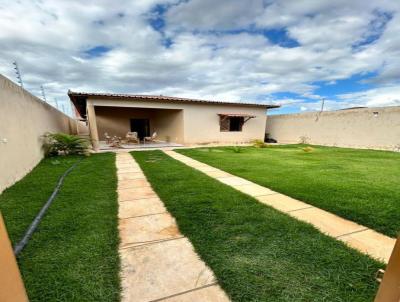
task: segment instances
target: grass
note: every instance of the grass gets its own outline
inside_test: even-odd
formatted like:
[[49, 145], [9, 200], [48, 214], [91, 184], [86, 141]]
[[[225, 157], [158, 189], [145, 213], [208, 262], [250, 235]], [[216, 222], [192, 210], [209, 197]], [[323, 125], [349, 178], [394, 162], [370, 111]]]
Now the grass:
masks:
[[[28, 244], [19, 256], [18, 261], [30, 301], [119, 301], [119, 271], [117, 213], [115, 155], [110, 153], [96, 154], [84, 159], [67, 177], [61, 190]], [[24, 232], [52, 192], [59, 178], [79, 157], [70, 156], [53, 159], [45, 159], [27, 176], [0, 195], [0, 208], [3, 214], [10, 237], [14, 244], [23, 236]]]
[[400, 172], [400, 154], [393, 152], [314, 146], [310, 148], [304, 145], [287, 145], [285, 146], [275, 146], [262, 149], [251, 147], [243, 148], [241, 153], [237, 153], [230, 147], [176, 150], [176, 151], [231, 173], [331, 212], [340, 216], [367, 226], [392, 237], [396, 237], [400, 229], [400, 192], [399, 188]]
[[132, 152], [155, 190], [177, 221], [180, 231], [190, 239], [199, 255], [213, 270], [220, 284], [234, 301], [372, 301], [377, 289], [377, 284], [373, 275], [383, 265], [347, 247], [342, 243], [322, 234], [310, 225], [303, 223], [258, 202], [249, 196], [235, 190], [171, 158], [159, 151]]

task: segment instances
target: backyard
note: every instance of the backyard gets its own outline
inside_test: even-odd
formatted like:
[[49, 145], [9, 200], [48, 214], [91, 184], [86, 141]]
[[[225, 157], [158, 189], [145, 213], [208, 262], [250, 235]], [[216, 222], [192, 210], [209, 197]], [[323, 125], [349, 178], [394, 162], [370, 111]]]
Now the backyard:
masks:
[[190, 239], [201, 258], [209, 265], [216, 275], [219, 283], [234, 301], [372, 301], [378, 285], [374, 277], [375, 272], [383, 265], [368, 257], [321, 233], [308, 224], [298, 221], [269, 207], [263, 205], [251, 197], [227, 186], [173, 159], [160, 151], [133, 152], [133, 154], [154, 189], [163, 201], [170, 213], [176, 218], [180, 231]]
[[400, 193], [398, 189], [400, 176], [400, 153], [391, 152], [314, 146], [310, 149], [303, 151], [304, 145], [283, 145], [264, 148], [244, 147], [239, 149], [230, 147], [187, 149], [175, 150], [178, 152], [228, 172], [305, 202], [366, 226], [392, 237], [396, 237], [400, 228]]
[[[190, 240], [199, 256], [213, 271], [219, 284], [233, 301], [372, 301], [379, 285], [375, 279], [375, 273], [385, 265], [322, 233], [312, 226], [262, 204], [252, 197], [236, 190], [174, 159], [161, 151], [131, 152], [149, 182], [168, 210], [175, 218], [180, 232]], [[65, 156], [44, 159], [32, 172], [0, 195], [0, 205], [13, 245], [19, 240], [53, 190], [58, 179], [72, 164], [82, 159], [66, 179], [58, 195], [27, 246], [17, 258], [30, 301], [119, 301], [121, 288], [119, 279], [120, 263], [118, 252], [119, 237], [118, 231], [117, 173], [114, 153], [101, 153], [87, 157]], [[395, 191], [396, 183], [400, 176], [399, 154], [388, 152], [333, 148], [315, 146], [305, 152], [302, 145], [264, 147], [224, 147], [174, 150], [206, 163], [368, 226], [394, 237], [399, 227], [399, 193]]]

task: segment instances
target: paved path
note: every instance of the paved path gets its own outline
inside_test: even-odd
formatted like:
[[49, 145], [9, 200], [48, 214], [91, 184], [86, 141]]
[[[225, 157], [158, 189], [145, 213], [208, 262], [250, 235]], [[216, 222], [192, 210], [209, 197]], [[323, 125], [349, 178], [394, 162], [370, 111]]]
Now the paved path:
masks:
[[341, 241], [345, 242], [349, 246], [369, 255], [386, 263], [388, 262], [396, 240], [366, 227], [340, 217], [308, 204], [271, 190], [267, 188], [208, 165], [173, 151], [163, 151], [168, 155], [182, 162], [191, 167], [196, 169], [221, 182], [253, 197], [259, 201], [291, 216], [299, 220], [312, 224], [322, 232]]
[[219, 287], [211, 270], [199, 258], [195, 252], [189, 240], [180, 234], [174, 219], [168, 212], [159, 198], [151, 187], [139, 166], [128, 152], [118, 153], [116, 161], [118, 180], [119, 228], [121, 242], [119, 250], [121, 261], [122, 301], [143, 302], [157, 301], [174, 302], [204, 301], [215, 302], [228, 302], [229, 300], [223, 290]]

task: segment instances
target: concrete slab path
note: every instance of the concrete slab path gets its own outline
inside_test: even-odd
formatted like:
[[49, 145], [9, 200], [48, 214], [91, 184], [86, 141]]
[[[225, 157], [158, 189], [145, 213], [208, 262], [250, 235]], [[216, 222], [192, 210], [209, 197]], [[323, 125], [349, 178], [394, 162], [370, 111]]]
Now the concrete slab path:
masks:
[[176, 152], [168, 150], [164, 152], [175, 159], [193, 168], [198, 170], [219, 181], [240, 191], [253, 197], [262, 203], [272, 207], [297, 219], [312, 224], [322, 232], [341, 241], [346, 243], [347, 245], [383, 262], [387, 263], [394, 247], [395, 243], [395, 239], [391, 238], [366, 227], [340, 217], [331, 213], [285, 195], [271, 190], [245, 179], [236, 176], [188, 157]]
[[122, 301], [143, 302], [153, 302], [157, 301], [176, 302], [196, 301], [213, 302], [226, 302], [230, 301], [226, 294], [219, 286], [211, 270], [199, 258], [189, 240], [180, 233], [174, 219], [168, 212], [163, 203], [151, 187], [140, 167], [128, 152], [117, 153], [116, 162], [118, 179], [119, 229], [121, 242], [119, 250], [121, 262]]

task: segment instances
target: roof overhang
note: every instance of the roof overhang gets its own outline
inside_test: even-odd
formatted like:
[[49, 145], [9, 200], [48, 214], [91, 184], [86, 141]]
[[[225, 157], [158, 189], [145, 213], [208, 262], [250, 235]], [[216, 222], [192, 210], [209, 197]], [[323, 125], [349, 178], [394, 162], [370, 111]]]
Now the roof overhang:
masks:
[[257, 117], [255, 115], [251, 115], [243, 113], [218, 113], [219, 116], [230, 117], [240, 117], [253, 118]]
[[265, 108], [265, 109], [278, 108], [281, 106], [279, 105], [275, 105], [258, 103], [238, 102], [231, 102], [212, 100], [208, 100], [194, 99], [184, 98], [165, 96], [145, 95], [123, 94], [101, 93], [97, 93], [75, 92], [69, 90], [68, 95], [71, 101], [74, 105], [77, 111], [82, 118], [86, 118], [86, 114], [87, 98], [97, 98], [110, 99], [144, 101], [142, 102], [150, 101], [168, 103], [196, 103], [214, 105], [230, 105], [237, 106]]

